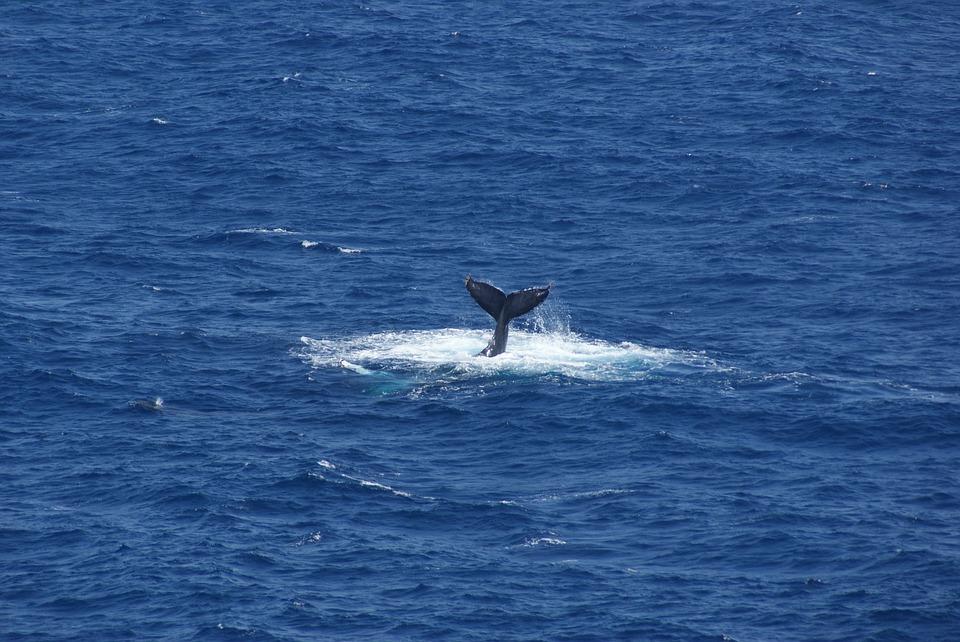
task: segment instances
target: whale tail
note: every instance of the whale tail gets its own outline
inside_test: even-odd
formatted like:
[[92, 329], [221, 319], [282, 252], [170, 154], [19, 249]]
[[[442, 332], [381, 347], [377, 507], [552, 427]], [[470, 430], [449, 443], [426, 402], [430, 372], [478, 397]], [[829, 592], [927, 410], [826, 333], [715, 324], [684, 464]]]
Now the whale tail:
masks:
[[477, 281], [468, 275], [466, 279], [466, 288], [480, 307], [494, 318], [497, 323], [494, 335], [484, 350], [478, 354], [491, 357], [505, 352], [510, 321], [533, 310], [545, 300], [551, 291], [552, 285], [536, 288], [530, 288], [513, 292], [508, 295], [496, 287], [489, 284]]

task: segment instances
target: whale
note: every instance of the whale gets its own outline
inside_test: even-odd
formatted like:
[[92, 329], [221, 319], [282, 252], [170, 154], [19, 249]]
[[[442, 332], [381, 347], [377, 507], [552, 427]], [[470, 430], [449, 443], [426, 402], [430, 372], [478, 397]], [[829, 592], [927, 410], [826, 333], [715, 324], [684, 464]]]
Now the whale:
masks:
[[543, 302], [548, 296], [552, 288], [552, 284], [545, 287], [529, 288], [513, 292], [508, 295], [495, 286], [474, 279], [468, 274], [465, 282], [467, 290], [480, 307], [496, 320], [496, 326], [494, 334], [487, 345], [477, 356], [493, 357], [502, 354], [506, 349], [510, 321], [531, 311]]
[[160, 411], [164, 410], [164, 401], [162, 397], [157, 397], [153, 400], [147, 399], [137, 399], [131, 400], [128, 404], [130, 407], [143, 410], [156, 411]]

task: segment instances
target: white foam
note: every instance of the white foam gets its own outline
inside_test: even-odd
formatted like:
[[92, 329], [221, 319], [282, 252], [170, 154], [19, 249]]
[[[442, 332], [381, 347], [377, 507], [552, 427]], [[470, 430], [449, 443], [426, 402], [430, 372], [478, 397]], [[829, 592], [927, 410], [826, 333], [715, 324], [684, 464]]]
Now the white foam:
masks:
[[611, 495], [628, 494], [634, 492], [629, 490], [616, 488], [609, 488], [593, 491], [587, 491], [556, 494], [550, 494], [539, 496], [530, 501], [541, 503], [549, 503], [571, 501], [575, 501], [585, 499], [592, 499], [599, 498]]
[[399, 496], [411, 499], [412, 495], [406, 492], [397, 490], [387, 485], [376, 482], [369, 481], [361, 479], [358, 479], [359, 484], [364, 487], [387, 491]]
[[229, 231], [228, 234], [282, 234], [286, 235], [290, 234], [294, 234], [296, 233], [282, 228], [245, 228], [243, 229], [238, 229]]
[[323, 538], [321, 532], [315, 532], [310, 534], [299, 539], [294, 545], [299, 547], [304, 546], [308, 544], [321, 542]]
[[[332, 476], [329, 480], [338, 483], [355, 483], [362, 487], [388, 492], [400, 497], [409, 498], [414, 498], [410, 493], [396, 489], [388, 485], [375, 481], [368, 480], [353, 474], [349, 474], [335, 464], [325, 459], [317, 462], [317, 465], [328, 471], [332, 471]], [[315, 475], [321, 479], [328, 479], [320, 475]], [[424, 499], [433, 499], [427, 497]], [[356, 473], [358, 471], [350, 471]]]
[[523, 546], [526, 547], [549, 546], [558, 546], [567, 545], [566, 541], [556, 537], [535, 537], [533, 538], [525, 538]]
[[305, 249], [309, 249], [317, 247], [321, 247], [331, 251], [335, 250], [340, 253], [347, 254], [358, 254], [364, 251], [363, 250], [333, 245], [326, 243], [317, 241], [303, 240], [300, 245]]
[[300, 338], [305, 347], [300, 356], [316, 368], [340, 366], [361, 374], [403, 373], [418, 376], [421, 381], [439, 376], [459, 380], [500, 375], [543, 376], [558, 375], [588, 381], [621, 381], [642, 379], [663, 371], [714, 371], [722, 369], [715, 361], [699, 353], [653, 348], [630, 342], [613, 343], [584, 337], [572, 332], [535, 332], [511, 330], [508, 351], [494, 358], [477, 358], [477, 354], [488, 342], [490, 330], [448, 329], [391, 332], [332, 339]]

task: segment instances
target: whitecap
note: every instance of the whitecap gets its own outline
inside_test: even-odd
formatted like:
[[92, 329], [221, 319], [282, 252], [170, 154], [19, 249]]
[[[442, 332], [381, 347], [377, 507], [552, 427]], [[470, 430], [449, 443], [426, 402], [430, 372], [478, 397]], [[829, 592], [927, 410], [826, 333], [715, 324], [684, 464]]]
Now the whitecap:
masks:
[[319, 532], [315, 532], [303, 537], [296, 541], [294, 545], [298, 547], [304, 546], [308, 544], [315, 543], [322, 541], [322, 534]]
[[548, 503], [570, 501], [575, 501], [585, 499], [595, 499], [612, 495], [629, 494], [635, 492], [630, 490], [618, 488], [606, 488], [594, 491], [585, 491], [543, 495], [531, 500], [540, 503]]
[[227, 234], [283, 234], [285, 235], [294, 234], [296, 233], [282, 228], [245, 228], [243, 229], [239, 229], [228, 231]]
[[301, 247], [305, 249], [318, 249], [326, 251], [347, 254], [359, 254], [363, 250], [344, 247], [320, 241], [303, 240], [301, 243]]
[[567, 542], [551, 533], [550, 536], [534, 537], [525, 538], [521, 547], [528, 548], [543, 546], [562, 546], [567, 544]]
[[379, 490], [387, 491], [399, 496], [407, 498], [412, 498], [411, 494], [406, 492], [397, 490], [387, 485], [377, 482], [369, 481], [361, 479], [358, 479], [359, 484], [363, 487], [372, 488]]
[[[365, 474], [358, 471], [349, 471], [353, 474], [348, 474], [343, 467], [338, 466], [330, 461], [324, 459], [317, 462], [317, 465], [332, 473], [331, 478], [327, 481], [332, 481], [336, 483], [354, 483], [362, 487], [388, 492], [401, 497], [408, 498], [414, 498], [412, 494], [392, 487], [383, 483], [369, 480], [359, 476]], [[327, 479], [321, 475], [317, 475], [319, 479]], [[434, 499], [429, 497], [425, 497], [422, 499]], [[349, 466], [345, 469], [349, 470]]]

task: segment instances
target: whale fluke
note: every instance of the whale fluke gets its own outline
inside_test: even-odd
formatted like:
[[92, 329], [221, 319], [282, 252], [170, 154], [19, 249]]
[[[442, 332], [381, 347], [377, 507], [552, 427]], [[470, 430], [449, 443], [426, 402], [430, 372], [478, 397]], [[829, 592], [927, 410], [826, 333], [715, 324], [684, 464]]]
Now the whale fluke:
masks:
[[491, 357], [504, 353], [506, 347], [510, 320], [529, 312], [542, 303], [550, 293], [552, 285], [536, 288], [530, 288], [513, 292], [508, 295], [496, 287], [489, 284], [477, 281], [468, 275], [466, 279], [466, 288], [479, 306], [497, 321], [495, 332], [485, 349], [478, 354]]

